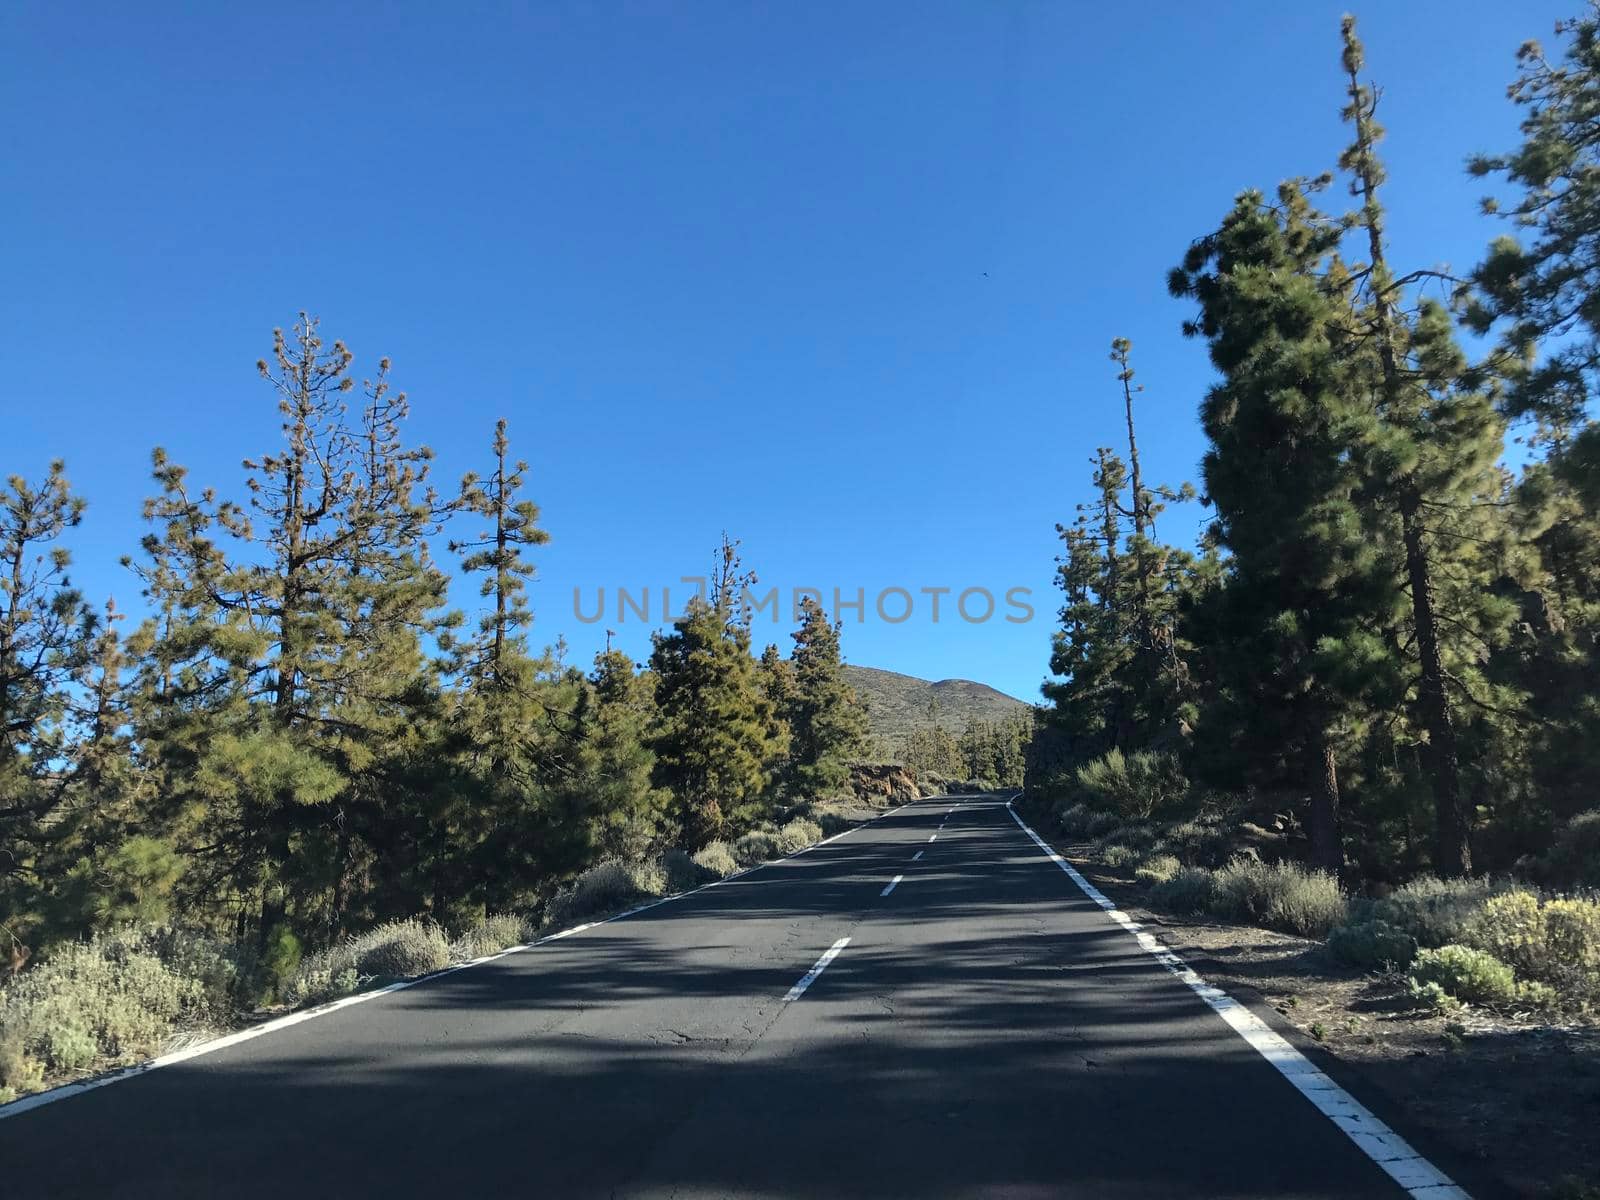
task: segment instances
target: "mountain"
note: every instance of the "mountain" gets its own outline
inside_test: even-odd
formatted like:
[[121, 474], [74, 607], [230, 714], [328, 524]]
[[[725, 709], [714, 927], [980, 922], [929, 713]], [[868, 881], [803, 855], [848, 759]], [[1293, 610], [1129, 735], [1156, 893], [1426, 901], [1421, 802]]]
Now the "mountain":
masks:
[[995, 720], [1030, 710], [1030, 704], [981, 683], [963, 679], [927, 680], [880, 669], [844, 664], [845, 678], [867, 704], [871, 733], [895, 745], [912, 730], [931, 727], [928, 712], [930, 703], [936, 704], [939, 724], [958, 735], [971, 719]]

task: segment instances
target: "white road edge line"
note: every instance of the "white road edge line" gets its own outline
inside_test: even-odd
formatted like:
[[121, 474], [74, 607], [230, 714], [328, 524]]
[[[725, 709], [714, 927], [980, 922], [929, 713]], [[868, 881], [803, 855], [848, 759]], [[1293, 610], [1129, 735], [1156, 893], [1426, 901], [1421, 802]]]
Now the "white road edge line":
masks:
[[1022, 831], [1101, 909], [1135, 938], [1142, 947], [1211, 1007], [1227, 1024], [1415, 1200], [1470, 1200], [1469, 1195], [1409, 1144], [1312, 1063], [1251, 1010], [1211, 984], [1121, 910], [1037, 835], [1013, 808], [1015, 797], [1005, 807]]
[[904, 878], [904, 874], [897, 874], [892, 879], [880, 892], [880, 898], [888, 896]]
[[67, 1083], [0, 1105], [0, 1121], [159, 1069], [176, 1065], [367, 1001], [545, 945], [736, 880], [750, 874], [815, 850], [865, 827], [904, 811], [907, 806], [900, 806], [786, 856], [749, 867], [699, 887], [654, 900], [603, 919], [585, 923], [426, 975], [398, 981], [378, 989], [353, 994], [320, 1006], [294, 1012], [230, 1034], [194, 1044], [161, 1056], [85, 1080]]
[[785, 1004], [798, 999], [852, 939], [848, 936], [839, 939], [822, 955], [816, 963], [783, 997]]

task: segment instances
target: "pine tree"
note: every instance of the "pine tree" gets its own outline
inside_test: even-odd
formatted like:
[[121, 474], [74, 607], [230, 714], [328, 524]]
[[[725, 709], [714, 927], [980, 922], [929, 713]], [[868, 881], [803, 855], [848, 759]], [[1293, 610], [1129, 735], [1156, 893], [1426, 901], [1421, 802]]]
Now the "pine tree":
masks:
[[496, 465], [488, 480], [469, 473], [461, 482], [461, 509], [492, 523], [474, 539], [450, 543], [453, 550], [466, 553], [461, 566], [465, 572], [484, 574], [479, 595], [493, 599], [494, 608], [480, 623], [481, 640], [467, 665], [469, 671], [484, 678], [490, 688], [506, 687], [506, 664], [509, 653], [525, 653], [522, 640], [533, 619], [527, 604], [526, 585], [536, 570], [524, 555], [525, 548], [547, 544], [549, 533], [538, 526], [539, 510], [532, 501], [520, 498], [529, 464], [520, 460], [508, 469], [507, 421], [501, 418], [496, 426], [493, 448]]
[[1190, 622], [1195, 637], [1214, 646], [1221, 684], [1203, 719], [1199, 742], [1232, 769], [1248, 764], [1247, 780], [1286, 783], [1310, 794], [1309, 827], [1313, 862], [1334, 870], [1343, 865], [1338, 758], [1358, 731], [1368, 703], [1385, 695], [1385, 650], [1380, 639], [1397, 617], [1392, 565], [1369, 536], [1360, 499], [1364, 481], [1352, 459], [1352, 448], [1367, 430], [1366, 405], [1353, 394], [1340, 354], [1346, 275], [1336, 255], [1342, 227], [1313, 210], [1300, 183], [1288, 183], [1273, 208], [1255, 191], [1243, 194], [1217, 232], [1197, 242], [1171, 281], [1171, 291], [1197, 299], [1200, 315], [1184, 329], [1206, 339], [1221, 380], [1206, 396], [1200, 418], [1210, 443], [1203, 465], [1206, 495], [1218, 514], [1209, 536], [1232, 554], [1223, 586], [1201, 603]]
[[423, 487], [428, 453], [403, 447], [397, 430], [406, 410], [404, 394], [390, 394], [385, 361], [367, 391], [357, 428], [345, 420], [352, 354], [341, 342], [326, 350], [315, 321], [303, 315], [289, 336], [275, 330], [273, 359], [256, 364], [277, 395], [284, 437], [283, 449], [247, 461], [250, 508], [188, 490], [184, 472], [157, 452], [154, 469], [163, 493], [145, 506], [153, 525], [139, 569], [156, 618], [137, 640], [150, 653], [136, 712], [140, 739], [163, 772], [163, 821], [180, 846], [190, 846], [197, 865], [184, 879], [192, 902], [233, 906], [241, 929], [254, 926], [263, 937], [285, 918], [304, 930], [341, 925], [352, 888], [380, 856], [405, 843], [386, 809], [410, 758], [419, 756], [439, 718], [438, 693], [422, 644], [443, 598], [445, 577], [428, 561], [424, 539], [436, 526], [437, 509]]
[[1590, 782], [1600, 768], [1600, 710], [1591, 683], [1600, 672], [1600, 427], [1593, 423], [1591, 397], [1600, 378], [1600, 313], [1593, 302], [1600, 285], [1600, 10], [1591, 4], [1586, 16], [1558, 23], [1557, 34], [1568, 39], [1559, 60], [1531, 40], [1517, 53], [1521, 70], [1509, 94], [1523, 112], [1521, 144], [1510, 153], [1471, 160], [1474, 175], [1501, 175], [1520, 192], [1508, 206], [1486, 199], [1486, 211], [1503, 213], [1522, 234], [1498, 238], [1460, 295], [1468, 324], [1481, 334], [1498, 326], [1501, 352], [1495, 364], [1510, 380], [1503, 408], [1526, 428], [1523, 440], [1539, 458], [1526, 467], [1516, 489], [1514, 517], [1519, 537], [1536, 555], [1536, 567], [1524, 577], [1513, 649], [1496, 660], [1498, 675], [1526, 691], [1538, 720], [1518, 732], [1545, 807], [1528, 813], [1528, 823], [1545, 827], [1593, 801]]
[[1435, 802], [1435, 868], [1445, 876], [1471, 871], [1471, 811], [1463, 783], [1456, 691], [1469, 696], [1472, 688], [1453, 673], [1447, 623], [1462, 629], [1470, 641], [1492, 644], [1511, 614], [1506, 606], [1480, 606], [1467, 622], [1440, 611], [1442, 578], [1453, 570], [1467, 570], [1472, 554], [1459, 527], [1473, 506], [1499, 502], [1500, 481], [1493, 468], [1503, 446], [1502, 428], [1485, 393], [1474, 386], [1479, 379], [1451, 338], [1448, 318], [1440, 304], [1425, 300], [1411, 319], [1401, 308], [1406, 285], [1427, 273], [1398, 280], [1388, 265], [1379, 189], [1386, 176], [1375, 150], [1383, 132], [1374, 119], [1376, 93], [1360, 81], [1364, 53], [1350, 16], [1342, 24], [1348, 103], [1344, 114], [1355, 136], [1339, 163], [1351, 175], [1350, 191], [1361, 203], [1351, 222], [1365, 238], [1368, 263], [1355, 271], [1350, 339], [1369, 357], [1375, 419], [1364, 455], [1376, 490], [1397, 517], [1405, 558], [1418, 675], [1416, 712], [1427, 739], [1426, 751]]
[[596, 655], [578, 731], [585, 758], [577, 781], [591, 802], [593, 853], [604, 858], [637, 859], [669, 834], [668, 795], [651, 782], [656, 759], [647, 742], [655, 719], [654, 680], [635, 671], [633, 662], [621, 651], [609, 650]]
[[61, 765], [67, 752], [74, 677], [87, 666], [96, 633], [95, 617], [67, 576], [72, 556], [60, 540], [80, 522], [86, 503], [72, 491], [63, 463], [56, 460], [38, 485], [14, 475], [0, 492], [0, 842], [0, 937], [18, 940], [24, 932], [11, 926], [33, 906], [40, 885], [36, 857], [50, 840], [49, 819], [62, 804], [71, 778]]
[[866, 731], [865, 717], [843, 672], [840, 645], [840, 625], [830, 622], [821, 604], [808, 595], [801, 602], [801, 626], [793, 635], [795, 649], [792, 656], [793, 688], [784, 712], [792, 735], [789, 772], [791, 789], [798, 796], [812, 798], [828, 797], [841, 791], [849, 777], [849, 761], [858, 754]]
[[715, 594], [725, 603], [720, 608], [695, 598], [670, 633], [656, 635], [651, 662], [661, 720], [652, 744], [657, 757], [655, 781], [672, 792], [676, 818], [691, 846], [697, 847], [755, 821], [764, 812], [770, 780], [769, 767], [775, 757], [774, 714], [762, 688], [756, 661], [751, 657], [748, 627], [738, 619], [726, 586]]

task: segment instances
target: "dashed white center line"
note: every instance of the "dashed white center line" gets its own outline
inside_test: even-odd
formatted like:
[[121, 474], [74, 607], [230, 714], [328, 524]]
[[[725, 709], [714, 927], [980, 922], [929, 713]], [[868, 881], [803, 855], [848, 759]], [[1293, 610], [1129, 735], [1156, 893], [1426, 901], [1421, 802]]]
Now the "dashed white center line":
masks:
[[812, 968], [783, 997], [785, 1003], [798, 999], [851, 940], [848, 936], [839, 939], [823, 954]]
[[918, 850], [913, 856], [912, 862], [914, 862], [918, 860], [922, 857], [924, 852], [923, 850]]
[[938, 834], [937, 831], [930, 835], [928, 842], [932, 842], [937, 839]]
[[880, 894], [880, 897], [887, 897], [903, 879], [904, 875], [896, 875], [883, 889]]

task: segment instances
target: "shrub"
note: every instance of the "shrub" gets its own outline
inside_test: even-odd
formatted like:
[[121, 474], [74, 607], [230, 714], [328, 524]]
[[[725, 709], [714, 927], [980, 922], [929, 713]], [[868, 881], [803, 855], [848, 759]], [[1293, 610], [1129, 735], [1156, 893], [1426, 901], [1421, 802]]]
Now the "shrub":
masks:
[[299, 972], [280, 993], [281, 998], [294, 1006], [323, 1004], [354, 992], [360, 984], [359, 974], [352, 965], [335, 965], [330, 955], [324, 954], [302, 963]]
[[552, 898], [546, 908], [544, 924], [556, 926], [569, 925], [603, 913], [619, 910], [645, 898], [663, 895], [665, 882], [658, 864], [641, 862], [626, 863], [613, 860], [598, 864], [581, 873], [572, 885]]
[[1462, 943], [1485, 952], [1510, 965], [1521, 974], [1535, 976], [1543, 975], [1546, 933], [1544, 912], [1536, 895], [1524, 890], [1514, 890], [1490, 897], [1478, 912], [1467, 919], [1462, 928]]
[[1307, 937], [1323, 937], [1347, 917], [1347, 903], [1334, 877], [1321, 871], [1309, 871], [1293, 863], [1265, 864], [1246, 856], [1239, 856], [1215, 874], [1216, 891], [1209, 908], [1217, 915], [1258, 924]]
[[460, 933], [450, 946], [451, 956], [454, 961], [468, 961], [501, 951], [526, 941], [529, 931], [523, 918], [513, 914], [495, 914], [482, 917]]
[[1148, 819], [1153, 813], [1174, 807], [1188, 794], [1188, 784], [1176, 756], [1167, 752], [1139, 751], [1126, 756], [1116, 748], [1078, 768], [1075, 775], [1077, 785], [1094, 806], [1113, 809], [1128, 818]]
[[1414, 979], [1408, 979], [1408, 990], [1410, 998], [1415, 1005], [1440, 1013], [1454, 1012], [1460, 1008], [1460, 1002], [1436, 982], [1421, 983]]
[[1506, 887], [1486, 880], [1463, 879], [1443, 880], [1431, 877], [1422, 877], [1394, 890], [1390, 895], [1369, 905], [1371, 915], [1410, 933], [1422, 947], [1436, 948], [1443, 945], [1462, 942], [1466, 936], [1466, 925], [1491, 896]]
[[1329, 933], [1327, 941], [1328, 949], [1337, 959], [1359, 968], [1369, 970], [1392, 968], [1404, 969], [1411, 963], [1417, 951], [1416, 941], [1411, 935], [1381, 920], [1339, 926]]
[[1451, 997], [1467, 1002], [1495, 1006], [1510, 1005], [1516, 998], [1517, 992], [1512, 969], [1492, 955], [1464, 945], [1452, 944], [1441, 947], [1423, 949], [1417, 955], [1410, 968], [1410, 978], [1419, 985], [1435, 984]]
[[1171, 878], [1156, 885], [1150, 893], [1149, 900], [1155, 906], [1174, 913], [1189, 914], [1205, 911], [1209, 908], [1216, 891], [1215, 873], [1203, 867], [1184, 867]]
[[781, 856], [777, 831], [769, 827], [753, 829], [736, 839], [731, 848], [734, 857], [740, 866], [749, 867]]
[[738, 870], [738, 864], [731, 850], [725, 842], [719, 840], [711, 842], [693, 855], [693, 860], [696, 864], [719, 878], [732, 874]]
[[1586, 1004], [1600, 1003], [1600, 900], [1573, 898], [1553, 900], [1545, 904], [1544, 913], [1547, 964], [1542, 974], [1544, 979], [1572, 1000]]
[[665, 892], [671, 894], [682, 893], [698, 887], [714, 878], [711, 873], [703, 869], [684, 849], [672, 848], [660, 855], [659, 864], [664, 880]]
[[1163, 830], [1156, 844], [1157, 849], [1175, 854], [1185, 863], [1197, 865], [1217, 865], [1226, 860], [1229, 841], [1228, 830], [1216, 819], [1194, 819], [1171, 824]]
[[1093, 855], [1111, 869], [1120, 869], [1139, 861], [1141, 855], [1139, 851], [1130, 846], [1117, 842], [1100, 846]]
[[277, 996], [284, 986], [298, 974], [303, 955], [301, 942], [287, 926], [279, 926], [274, 928], [268, 936], [260, 961], [264, 987], [271, 996]]
[[409, 919], [387, 922], [353, 940], [352, 964], [361, 975], [386, 978], [401, 978], [422, 975], [445, 967], [451, 962], [451, 948], [443, 930], [432, 921]]
[[1102, 818], [1109, 817], [1109, 814], [1099, 812], [1081, 803], [1068, 804], [1065, 801], [1058, 803], [1055, 814], [1057, 825], [1063, 835], [1070, 837], [1091, 837], [1091, 828]]
[[816, 823], [803, 817], [795, 817], [786, 823], [779, 831], [779, 843], [784, 854], [792, 854], [817, 842], [823, 835], [820, 826]]
[[0, 992], [0, 1087], [15, 1095], [40, 1087], [48, 1074], [69, 1073], [141, 1059], [158, 1052], [166, 1040], [180, 1028], [206, 1027], [230, 1001], [216, 971], [208, 978], [185, 976], [162, 960], [155, 951], [163, 940], [199, 961], [220, 961], [222, 955], [206, 953], [211, 940], [164, 929], [106, 935], [57, 947], [46, 961], [21, 975]]
[[1135, 871], [1135, 878], [1140, 881], [1152, 885], [1166, 882], [1178, 874], [1183, 864], [1174, 856], [1169, 854], [1156, 854], [1145, 858]]
[[1090, 812], [1083, 824], [1081, 836], [1095, 838], [1104, 836], [1123, 827], [1123, 821], [1118, 815], [1112, 812], [1100, 810]]

